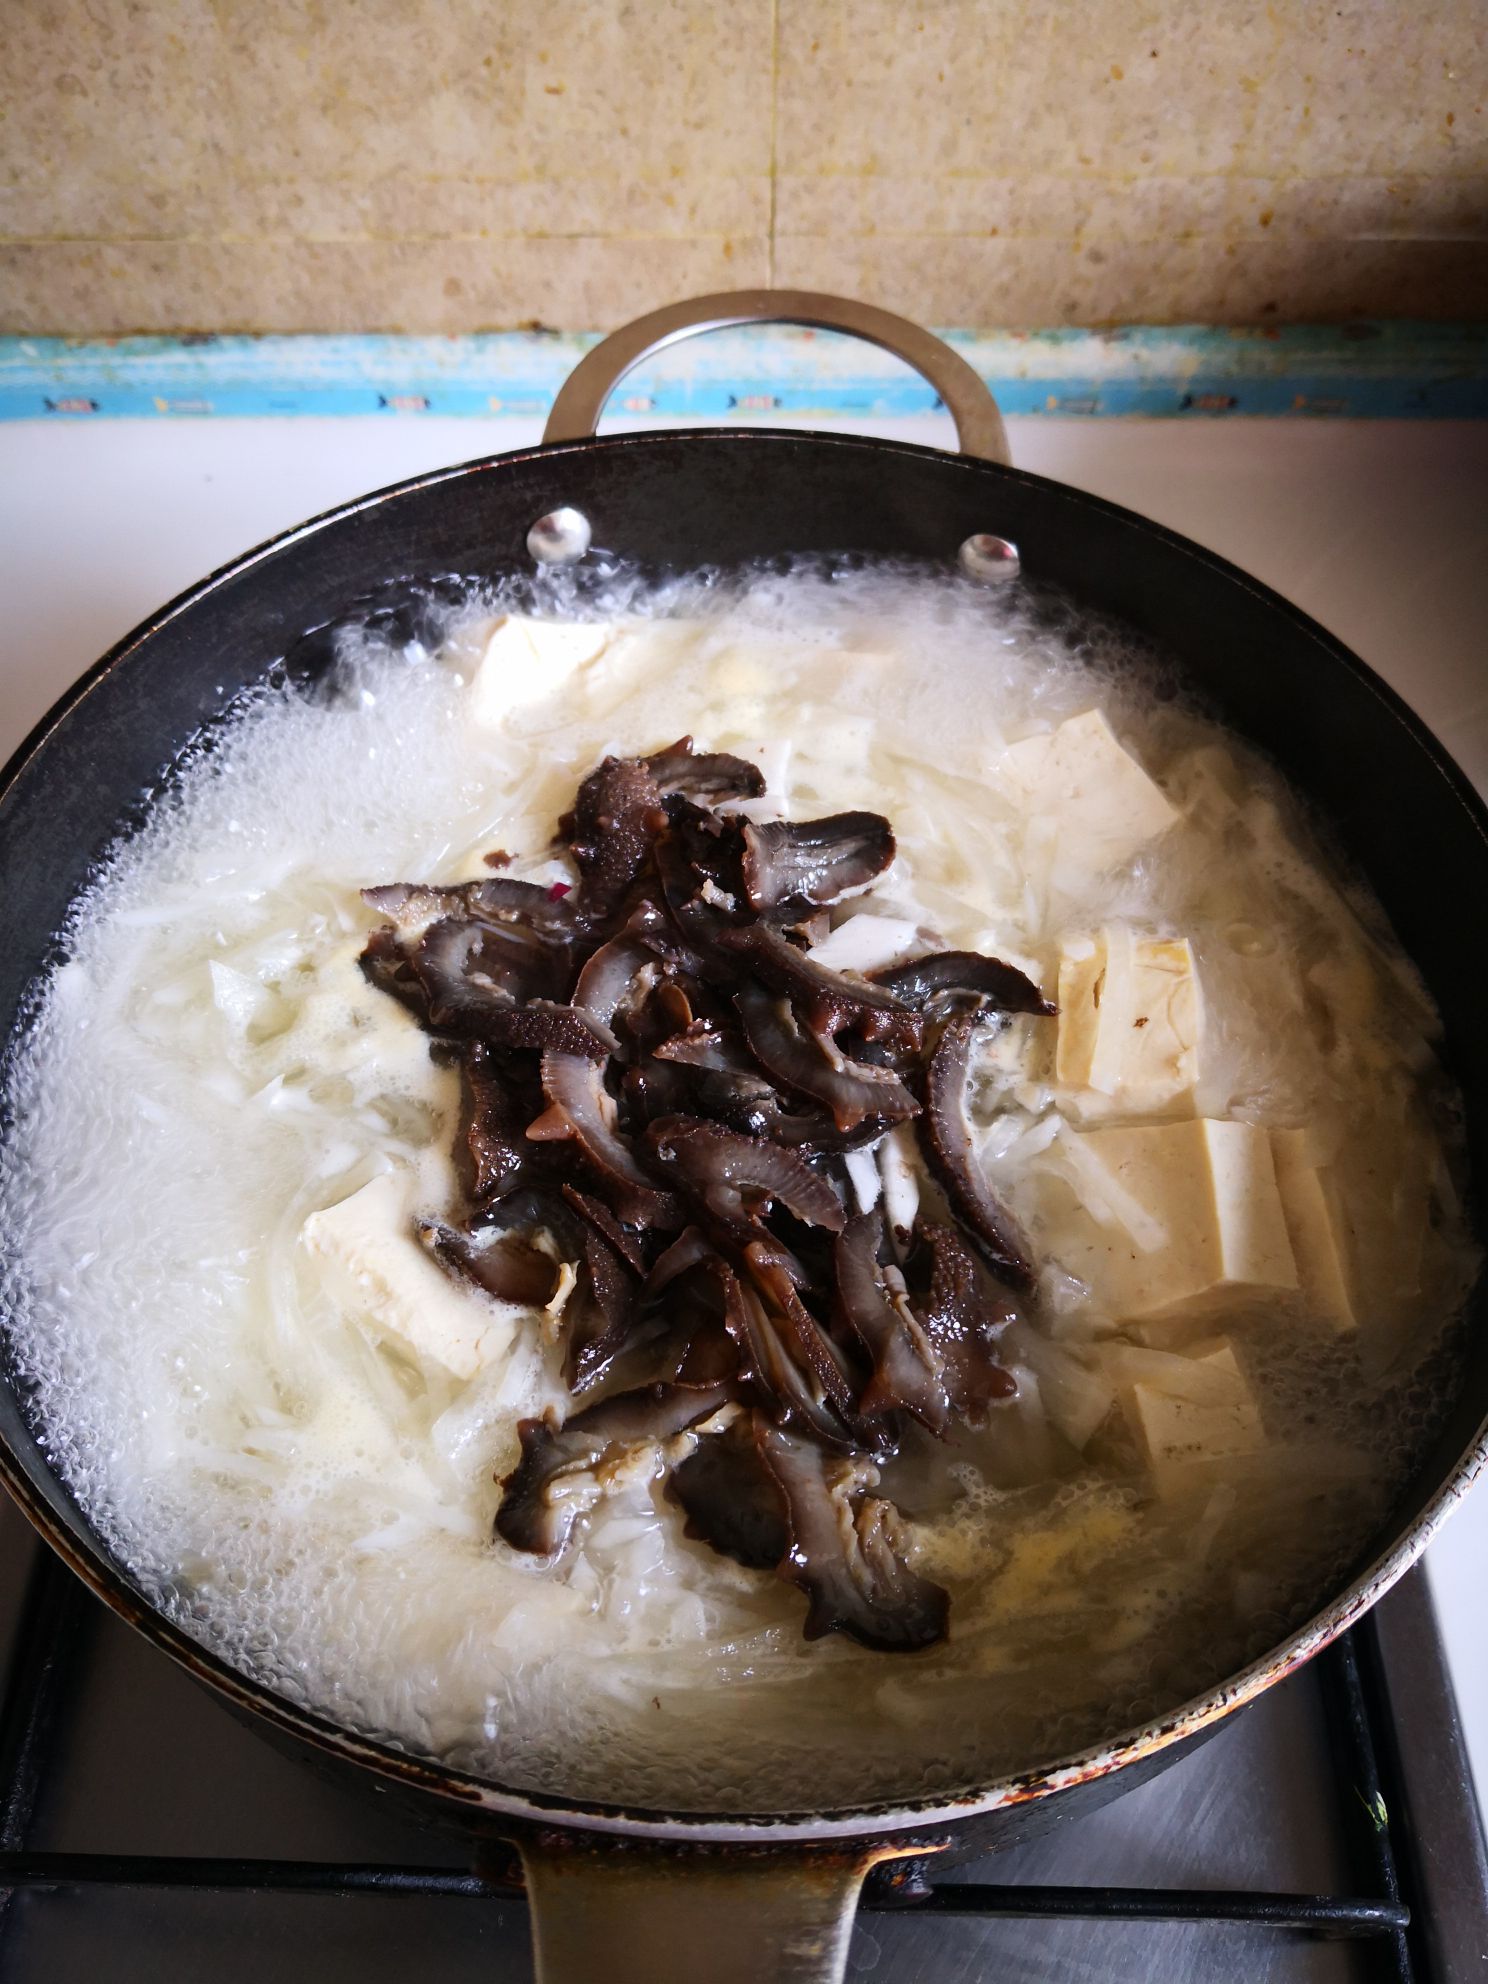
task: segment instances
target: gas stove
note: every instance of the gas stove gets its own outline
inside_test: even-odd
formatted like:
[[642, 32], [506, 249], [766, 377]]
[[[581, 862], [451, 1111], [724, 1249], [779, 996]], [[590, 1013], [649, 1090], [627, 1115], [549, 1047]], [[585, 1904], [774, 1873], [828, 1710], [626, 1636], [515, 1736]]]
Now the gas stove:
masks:
[[[895, 1984], [1051, 1979], [1396, 1980], [1456, 1984], [1488, 1966], [1488, 1879], [1473, 1788], [1488, 1782], [1488, 1590], [1477, 1568], [1488, 1537], [1488, 1496], [1478, 1495], [1447, 1527], [1426, 1560], [1361, 1626], [1164, 1775], [1034, 1842], [951, 1870], [931, 1864], [866, 1891], [847, 1975]], [[0, 1981], [79, 1977], [240, 1979], [528, 1978], [532, 1966], [515, 1866], [476, 1878], [459, 1846], [316, 1779], [282, 1758], [104, 1610], [35, 1546], [18, 1514], [0, 1513], [0, 1625], [12, 1656], [0, 1727]], [[1480, 786], [1488, 787], [1488, 568], [1479, 543], [1488, 487], [1488, 423], [1264, 419], [1216, 423], [1101, 419], [1008, 421], [1015, 462], [1122, 502], [1209, 544], [1313, 612], [1406, 695]], [[10, 636], [0, 668], [0, 758], [75, 675], [157, 603], [248, 545], [363, 488], [538, 439], [536, 419], [300, 418], [0, 426], [0, 584]], [[948, 446], [948, 423], [931, 417], [865, 423], [870, 431]]]
[[[944, 1870], [931, 1858], [867, 1885], [846, 1974], [896, 1984], [1074, 1984], [1077, 1979], [1246, 1980], [1251, 1984], [1451, 1984], [1480, 1975], [1488, 1940], [1488, 1876], [1465, 1752], [1423, 1574], [1416, 1570], [1362, 1624], [1161, 1777], [1027, 1844]], [[88, 1976], [118, 1980], [210, 1977], [218, 1984], [260, 1984], [264, 1976], [337, 1984], [404, 1975], [516, 1980], [532, 1974], [518, 1864], [471, 1869], [468, 1847], [318, 1779], [279, 1755], [103, 1607], [6, 1512], [0, 1530], [10, 1603], [10, 1671], [0, 1722], [0, 1977], [10, 1984]]]

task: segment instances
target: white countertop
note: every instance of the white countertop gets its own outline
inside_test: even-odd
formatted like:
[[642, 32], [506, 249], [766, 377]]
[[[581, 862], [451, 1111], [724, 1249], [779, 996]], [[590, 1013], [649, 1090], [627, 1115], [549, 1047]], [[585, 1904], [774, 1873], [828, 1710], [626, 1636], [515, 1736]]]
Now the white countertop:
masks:
[[[1008, 420], [1014, 461], [1129, 506], [1214, 548], [1297, 602], [1369, 662], [1413, 705], [1484, 792], [1488, 778], [1488, 423], [1304, 420], [1096, 420]], [[69, 682], [154, 607], [249, 546], [338, 501], [429, 468], [529, 444], [540, 437], [535, 420], [393, 417], [164, 420], [0, 424], [0, 761]], [[1483, 1805], [1488, 1803], [1488, 1488], [1483, 1486], [1427, 1554]], [[864, 425], [863, 431], [952, 446], [948, 420], [931, 417]]]

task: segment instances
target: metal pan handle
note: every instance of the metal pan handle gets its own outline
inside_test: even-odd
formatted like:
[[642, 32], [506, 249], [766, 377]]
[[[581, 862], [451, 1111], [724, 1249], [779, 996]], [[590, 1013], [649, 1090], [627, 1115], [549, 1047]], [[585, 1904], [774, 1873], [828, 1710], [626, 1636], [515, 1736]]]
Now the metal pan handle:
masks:
[[520, 1840], [532, 1923], [537, 1984], [697, 1984], [842, 1984], [859, 1891], [866, 1872], [879, 1863], [925, 1852], [926, 1847], [883, 1841], [827, 1846], [680, 1848], [557, 1832]]
[[953, 419], [962, 453], [1003, 464], [1010, 460], [1004, 426], [994, 398], [976, 371], [940, 338], [891, 312], [854, 300], [805, 291], [765, 289], [717, 293], [681, 302], [644, 315], [614, 332], [584, 357], [558, 393], [544, 432], [544, 442], [581, 440], [593, 436], [606, 402], [620, 380], [643, 359], [687, 337], [716, 329], [762, 323], [794, 324], [845, 333], [875, 345], [904, 360], [932, 385]]

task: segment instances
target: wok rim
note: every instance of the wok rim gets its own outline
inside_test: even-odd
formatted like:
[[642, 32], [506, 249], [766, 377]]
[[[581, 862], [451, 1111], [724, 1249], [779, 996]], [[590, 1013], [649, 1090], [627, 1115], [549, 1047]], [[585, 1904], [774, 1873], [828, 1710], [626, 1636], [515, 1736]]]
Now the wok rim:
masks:
[[[1271, 1650], [1173, 1710], [1069, 1755], [958, 1794], [830, 1807], [818, 1813], [668, 1812], [510, 1788], [361, 1735], [283, 1697], [237, 1670], [158, 1611], [130, 1583], [60, 1475], [38, 1462], [73, 1508], [89, 1542], [85, 1548], [47, 1503], [7, 1438], [0, 1436], [0, 1481], [43, 1539], [111, 1611], [215, 1693], [324, 1755], [443, 1800], [451, 1809], [498, 1832], [503, 1821], [675, 1844], [786, 1843], [855, 1839], [907, 1831], [929, 1831], [1042, 1799], [1074, 1785], [1098, 1779], [1206, 1732], [1311, 1659], [1381, 1599], [1417, 1560], [1488, 1464], [1487, 1415], [1464, 1452], [1409, 1526], [1340, 1592]], [[261, 542], [185, 589], [130, 630], [56, 699], [0, 768], [0, 811], [30, 762], [77, 708], [125, 659], [163, 627], [287, 547], [372, 508], [468, 475], [500, 472], [518, 464], [669, 446], [777, 444], [926, 459], [976, 475], [1049, 490], [1167, 548], [1260, 601], [1347, 670], [1428, 758], [1488, 848], [1488, 806], [1428, 726], [1379, 675], [1310, 616], [1231, 561], [1126, 507], [1030, 471], [915, 443], [797, 429], [747, 427], [622, 433], [543, 444], [437, 468], [349, 499]]]

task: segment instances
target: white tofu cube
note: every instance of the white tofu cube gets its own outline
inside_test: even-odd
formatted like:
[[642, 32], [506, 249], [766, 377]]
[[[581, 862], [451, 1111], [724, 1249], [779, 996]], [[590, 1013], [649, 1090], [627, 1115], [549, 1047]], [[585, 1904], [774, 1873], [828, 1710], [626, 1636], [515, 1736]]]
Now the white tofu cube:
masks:
[[1227, 1339], [1221, 1339], [1186, 1357], [1165, 1360], [1172, 1368], [1160, 1381], [1143, 1381], [1128, 1387], [1122, 1403], [1147, 1463], [1159, 1477], [1172, 1477], [1193, 1464], [1253, 1453], [1264, 1444], [1264, 1427], [1254, 1397]]
[[418, 1356], [434, 1360], [458, 1377], [466, 1380], [508, 1354], [522, 1311], [460, 1284], [430, 1259], [413, 1234], [409, 1181], [383, 1173], [344, 1200], [310, 1216], [302, 1227], [301, 1241], [333, 1298], [380, 1330], [397, 1337]]
[[1126, 924], [1113, 924], [1096, 937], [1065, 941], [1059, 966], [1056, 1080], [1071, 1091], [1071, 1109], [1080, 1118], [1114, 1114], [1156, 1114], [1191, 1102], [1198, 1077], [1202, 1003], [1192, 950], [1187, 940], [1138, 936]]
[[498, 729], [512, 711], [546, 700], [568, 685], [574, 676], [601, 656], [612, 640], [615, 628], [605, 623], [551, 621], [507, 614], [496, 621], [469, 687], [470, 711], [476, 725]]
[[1028, 738], [1006, 749], [993, 769], [994, 781], [1022, 813], [1056, 818], [1060, 853], [1097, 872], [1126, 862], [1143, 844], [1170, 826], [1180, 816], [1158, 786], [1116, 739], [1103, 713], [1093, 709], [1060, 724], [1055, 730]]
[[729, 699], [755, 697], [767, 694], [780, 680], [782, 657], [779, 652], [773, 652], [768, 644], [743, 642], [726, 646], [715, 656], [711, 671], [712, 687], [720, 697]]
[[787, 681], [801, 697], [833, 699], [881, 673], [892, 658], [884, 652], [869, 650], [846, 650], [814, 641], [755, 633], [728, 640], [714, 648], [710, 668], [712, 686], [720, 697], [756, 696], [778, 691]]
[[843, 712], [823, 704], [805, 703], [798, 710], [797, 754], [816, 766], [865, 778], [869, 775], [869, 757], [874, 731], [872, 719], [866, 715]]
[[1073, 1238], [1060, 1253], [1061, 1266], [1091, 1287], [1093, 1298], [1116, 1318], [1145, 1321], [1202, 1314], [1244, 1295], [1298, 1287], [1298, 1276], [1278, 1191], [1268, 1132], [1243, 1122], [1196, 1119], [1172, 1124], [1070, 1132], [1064, 1141], [1074, 1184], [1093, 1220], [1086, 1238]]
[[315, 989], [299, 1002], [291, 1025], [265, 1043], [259, 1056], [264, 1069], [303, 1081], [346, 1076], [359, 1097], [395, 1090], [425, 1097], [432, 1107], [448, 1109], [458, 1096], [458, 1082], [445, 1079], [449, 1072], [430, 1062], [428, 1037], [405, 1007], [368, 982], [357, 963], [365, 941], [359, 937], [328, 956], [316, 972]]
[[1344, 1221], [1337, 1215], [1330, 1167], [1314, 1164], [1310, 1135], [1306, 1130], [1293, 1129], [1270, 1132], [1279, 1193], [1297, 1267], [1300, 1290], [1309, 1307], [1340, 1330], [1353, 1329], [1358, 1323]]
[[1332, 1213], [1358, 1289], [1367, 1292], [1369, 1309], [1400, 1317], [1399, 1305], [1418, 1295], [1430, 1279], [1435, 1248], [1430, 1244], [1433, 1200], [1454, 1192], [1439, 1141], [1424, 1121], [1394, 1108], [1378, 1112], [1341, 1147], [1325, 1175]]

